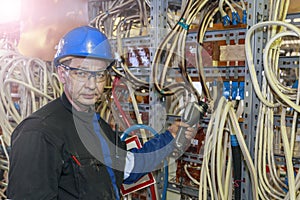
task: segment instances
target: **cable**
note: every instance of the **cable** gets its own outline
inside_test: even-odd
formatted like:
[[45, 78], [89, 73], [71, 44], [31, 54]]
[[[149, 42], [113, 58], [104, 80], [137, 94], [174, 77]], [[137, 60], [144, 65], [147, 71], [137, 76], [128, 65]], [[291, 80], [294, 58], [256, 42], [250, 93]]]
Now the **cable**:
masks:
[[229, 25], [231, 21], [230, 18], [224, 10], [223, 7], [225, 0], [220, 0], [219, 3], [219, 9], [221, 16], [223, 20], [223, 25], [225, 26]]
[[196, 66], [198, 74], [201, 84], [204, 96], [208, 99], [208, 103], [209, 102], [213, 100], [216, 100], [216, 98], [212, 98], [209, 91], [208, 87], [207, 87], [205, 78], [204, 73], [204, 67], [202, 61], [202, 54], [203, 46], [202, 46], [204, 38], [205, 33], [209, 24], [212, 20], [215, 15], [219, 10], [216, 3], [212, 3], [208, 9], [207, 13], [205, 13], [205, 17], [203, 19], [202, 24], [201, 22], [197, 33], [197, 40], [200, 45], [197, 49], [196, 58]]
[[241, 130], [240, 129], [235, 113], [233, 109], [230, 109], [229, 112], [230, 120], [235, 131], [234, 133], [237, 137], [238, 142], [241, 150], [243, 154], [245, 160], [247, 164], [249, 171], [251, 175], [250, 175], [252, 187], [252, 195], [254, 199], [258, 199], [258, 190], [257, 192], [258, 184], [257, 176], [256, 174], [254, 164], [253, 164], [251, 156], [247, 148], [247, 145], [245, 144], [244, 137]]
[[[185, 79], [190, 86], [189, 80], [191, 79], [186, 75], [185, 63], [183, 58], [186, 56], [182, 54], [185, 52], [185, 40], [187, 32], [188, 27], [195, 14], [200, 10], [201, 10], [207, 1], [202, 1], [204, 2], [197, 1], [193, 3], [192, 1], [188, 1], [182, 13], [179, 21], [168, 34], [159, 46], [157, 51], [155, 53], [153, 61], [153, 70], [154, 68], [153, 78], [156, 89], [163, 95], [172, 95], [175, 93], [172, 91], [166, 91], [164, 88], [164, 84], [166, 77], [167, 70], [171, 62], [171, 58], [176, 61], [178, 60], [179, 66], [183, 75], [184, 81]], [[160, 62], [165, 63], [159, 78], [160, 82], [157, 80], [158, 76], [158, 70]], [[191, 87], [197, 95], [196, 90], [191, 86]], [[171, 48], [167, 48], [169, 42]]]
[[24, 57], [15, 50], [17, 48], [11, 48], [14, 50], [8, 49], [1, 49], [2, 53], [0, 57], [1, 70], [0, 71], [0, 86], [2, 93], [0, 94], [1, 98], [0, 107], [0, 122], [3, 133], [3, 139], [6, 144], [10, 146], [10, 135], [18, 123], [38, 108], [57, 97], [61, 94], [61, 86], [55, 76], [49, 76], [52, 72], [53, 68], [47, 66], [48, 64], [41, 60], [36, 58], [32, 58]]
[[192, 182], [198, 185], [200, 185], [199, 181], [198, 181], [194, 178], [192, 176], [189, 172], [187, 168], [188, 166], [187, 162], [184, 166], [184, 168], [186, 175], [190, 178]]
[[239, 183], [237, 181], [241, 181], [241, 156], [239, 146], [235, 135], [231, 135], [232, 156], [233, 160], [234, 182], [235, 184], [237, 182], [237, 185], [235, 185], [234, 190], [235, 198], [233, 199], [241, 199], [241, 188]]
[[295, 181], [293, 165], [292, 158], [292, 152], [290, 151], [290, 147], [288, 141], [286, 130], [285, 119], [286, 112], [286, 108], [283, 107], [282, 110], [281, 115], [281, 119], [280, 121], [281, 125], [280, 127], [282, 140], [283, 142], [285, 156], [287, 169], [288, 179], [289, 197], [291, 199], [296, 199]]
[[[113, 81], [113, 88], [112, 92], [113, 100], [116, 106], [118, 111], [117, 111], [116, 115], [114, 115], [115, 119], [116, 120], [120, 117], [118, 117], [121, 113], [122, 120], [116, 121], [117, 122], [115, 123], [123, 124], [124, 126], [123, 128], [125, 129], [131, 126], [133, 123], [129, 121], [130, 117], [126, 115], [126, 114], [122, 108], [120, 102], [119, 98], [116, 91], [120, 86], [121, 85], [120, 83], [121, 81], [119, 77], [115, 77], [115, 79]], [[115, 110], [113, 109], [111, 110], [114, 111]], [[120, 123], [123, 122], [125, 123]], [[123, 87], [125, 87], [124, 85]], [[122, 95], [121, 93], [120, 95]], [[113, 112], [113, 114], [115, 113]]]
[[[252, 26], [247, 32], [245, 40], [245, 44], [246, 56], [249, 69], [250, 76], [252, 81], [255, 92], [260, 100], [262, 100], [260, 101], [269, 107], [275, 108], [274, 107], [279, 107], [279, 104], [274, 104], [267, 101], [260, 91], [255, 70], [255, 67], [253, 61], [253, 56], [251, 50], [251, 43], [250, 45], [251, 40], [250, 38], [253, 33], [255, 29], [267, 26], [277, 25], [279, 26], [283, 26], [294, 31], [297, 35], [298, 36], [300, 36], [300, 34], [299, 29], [295, 26], [294, 25], [279, 21], [269, 21], [267, 22], [261, 22]], [[294, 103], [293, 103], [288, 99], [279, 91], [275, 85], [269, 85], [274, 89], [275, 89], [276, 94], [280, 96], [286, 103], [290, 105], [294, 105]], [[270, 78], [269, 75], [267, 67], [264, 69], [267, 71], [269, 79], [267, 80], [272, 81]], [[295, 109], [299, 112], [300, 107], [295, 105]], [[264, 65], [267, 62], [264, 58]], [[268, 51], [268, 49], [265, 50]]]
[[[127, 83], [127, 87], [129, 91], [129, 92], [133, 107], [137, 121], [138, 124], [142, 124], [143, 122], [141, 118], [140, 112], [139, 114], [138, 104], [135, 97], [134, 92], [134, 91], [129, 83], [128, 85]], [[147, 137], [145, 131], [142, 129], [140, 129], [143, 143], [145, 143], [147, 141]]]
[[[242, 154], [247, 164], [250, 174], [252, 186], [253, 198], [258, 200], [258, 193], [261, 198], [262, 196], [258, 189], [258, 181], [257, 176], [253, 162], [238, 123], [238, 119], [232, 103], [226, 101], [225, 97], [221, 97], [218, 106], [212, 115], [208, 125], [204, 145], [203, 159], [200, 173], [199, 190], [199, 199], [207, 199], [207, 190], [211, 191], [210, 194], [212, 199], [218, 198], [223, 199], [229, 199], [232, 194], [229, 188], [232, 188], [231, 178], [233, 172], [231, 162], [227, 161], [232, 159], [232, 151], [230, 145], [228, 148], [229, 133], [236, 136]], [[225, 128], [227, 125], [229, 129]], [[208, 188], [206, 187], [208, 182]]]
[[[282, 100], [288, 105], [293, 108], [298, 112], [300, 112], [300, 106], [291, 101], [287, 96], [283, 94], [279, 88], [280, 87], [279, 83], [280, 84], [277, 79], [274, 75], [275, 74], [271, 73], [268, 65], [268, 55], [270, 47], [275, 40], [284, 36], [291, 35], [296, 36], [300, 36], [300, 29], [298, 32], [299, 34], [289, 31], [279, 33], [272, 38], [267, 43], [265, 48], [265, 52], [263, 57], [265, 73], [267, 79], [269, 84], [272, 89], [281, 100]], [[282, 89], [285, 86], [281, 86]]]
[[168, 181], [169, 177], [169, 171], [168, 164], [166, 160], [164, 160], [164, 180], [163, 189], [162, 196], [161, 200], [166, 200], [167, 198]]

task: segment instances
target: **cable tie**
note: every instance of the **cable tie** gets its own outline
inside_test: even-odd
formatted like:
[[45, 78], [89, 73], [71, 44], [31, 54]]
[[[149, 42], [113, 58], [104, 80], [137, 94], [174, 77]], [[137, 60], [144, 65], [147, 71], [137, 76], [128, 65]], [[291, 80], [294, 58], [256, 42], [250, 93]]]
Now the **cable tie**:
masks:
[[107, 16], [110, 15], [110, 11], [108, 10], [105, 11], [105, 12]]
[[185, 22], [187, 21], [183, 18], [182, 17], [178, 23], [183, 29], [188, 30], [190, 25]]

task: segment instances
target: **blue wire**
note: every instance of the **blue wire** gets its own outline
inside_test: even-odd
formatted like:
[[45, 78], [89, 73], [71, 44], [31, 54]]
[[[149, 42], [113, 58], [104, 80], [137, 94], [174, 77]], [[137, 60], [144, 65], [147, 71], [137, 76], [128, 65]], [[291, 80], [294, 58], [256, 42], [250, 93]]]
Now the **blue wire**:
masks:
[[158, 133], [151, 127], [146, 125], [140, 124], [135, 124], [137, 125], [133, 125], [125, 130], [121, 136], [121, 140], [123, 141], [128, 137], [129, 133], [135, 130], [140, 129], [142, 129], [149, 130], [155, 137]]
[[240, 21], [240, 18], [238, 13], [236, 12], [232, 12], [232, 23], [233, 25], [237, 25]]
[[227, 15], [226, 15], [222, 17], [223, 21], [223, 25], [225, 26], [230, 25], [230, 17]]

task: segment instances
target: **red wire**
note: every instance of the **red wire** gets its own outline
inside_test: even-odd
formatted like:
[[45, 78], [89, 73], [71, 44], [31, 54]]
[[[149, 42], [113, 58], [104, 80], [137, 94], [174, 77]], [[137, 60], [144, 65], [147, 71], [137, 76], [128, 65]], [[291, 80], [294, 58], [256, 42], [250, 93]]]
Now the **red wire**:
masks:
[[154, 185], [152, 185], [150, 186], [151, 196], [152, 200], [156, 200], [156, 191]]
[[120, 78], [119, 77], [115, 77], [114, 81], [113, 82], [113, 86], [112, 91], [113, 99], [124, 121], [127, 126], [128, 129], [131, 125], [128, 119], [126, 114], [122, 108], [122, 107], [115, 92], [115, 89], [118, 84], [119, 84], [120, 80]]

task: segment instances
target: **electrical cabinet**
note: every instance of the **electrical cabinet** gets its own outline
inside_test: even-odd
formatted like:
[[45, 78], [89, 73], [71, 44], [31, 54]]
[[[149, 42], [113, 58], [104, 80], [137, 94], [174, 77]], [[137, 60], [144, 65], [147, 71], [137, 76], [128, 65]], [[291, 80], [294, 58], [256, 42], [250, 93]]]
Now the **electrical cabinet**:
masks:
[[[218, 96], [225, 96], [227, 99], [234, 100], [238, 97], [243, 99], [245, 103], [244, 111], [239, 120], [250, 154], [254, 157], [256, 135], [258, 120], [259, 105], [260, 103], [254, 91], [248, 67], [245, 61], [245, 55], [243, 51], [247, 29], [255, 24], [268, 19], [269, 11], [269, 2], [266, 0], [251, 1], [247, 0], [247, 24], [228, 27], [211, 28], [207, 30], [202, 44], [205, 54], [202, 54], [203, 58], [205, 78], [209, 88], [216, 84], [219, 89]], [[122, 39], [123, 48], [127, 48], [127, 61], [129, 64], [131, 72], [135, 75], [149, 81], [149, 98], [138, 105], [143, 112], [145, 122], [158, 131], [163, 130], [166, 126], [165, 122], [172, 121], [174, 116], [161, 117], [169, 113], [163, 109], [171, 104], [170, 102], [155, 91], [155, 87], [153, 81], [151, 65], [153, 61], [156, 50], [162, 40], [168, 33], [166, 26], [169, 22], [167, 20], [167, 9], [178, 9], [180, 12], [181, 1], [168, 1], [156, 0], [151, 2], [150, 16], [151, 30], [149, 35], [138, 37], [131, 37]], [[191, 147], [178, 161], [173, 172], [173, 179], [169, 181], [169, 191], [184, 195], [188, 197], [196, 199], [198, 195], [197, 187], [189, 180], [183, 169], [185, 163], [191, 164], [191, 174], [196, 180], [199, 176], [199, 167], [202, 161], [201, 150], [205, 130], [210, 119], [207, 117], [203, 120], [202, 127], [196, 136], [195, 140]], [[267, 37], [266, 33], [262, 31], [255, 34], [253, 38], [252, 45], [258, 81], [260, 85], [262, 84], [263, 70], [263, 60], [262, 56]], [[197, 32], [189, 31], [186, 40], [186, 55], [187, 65], [192, 65], [186, 69], [194, 82], [197, 82], [198, 73], [196, 69], [192, 67], [195, 61], [195, 45], [197, 42]], [[250, 175], [244, 163], [242, 163], [242, 178], [239, 184], [241, 185], [241, 199], [253, 199], [251, 191]], [[279, 65], [283, 72], [290, 73], [291, 70], [285, 70], [283, 69], [297, 68], [299, 64], [299, 56], [291, 55], [293, 56], [280, 56], [279, 61]], [[294, 24], [299, 26], [299, 20], [292, 20], [299, 17], [297, 14], [289, 14], [286, 18]], [[180, 81], [178, 73], [179, 69], [175, 67], [169, 76]], [[275, 116], [275, 126], [280, 126], [279, 122], [280, 118]], [[283, 159], [279, 154], [276, 158], [278, 163]], [[292, 78], [290, 74], [286, 74], [285, 79]], [[132, 110], [129, 104], [126, 109]], [[113, 40], [112, 43], [114, 46], [117, 42]], [[286, 125], [290, 126], [289, 121]]]

